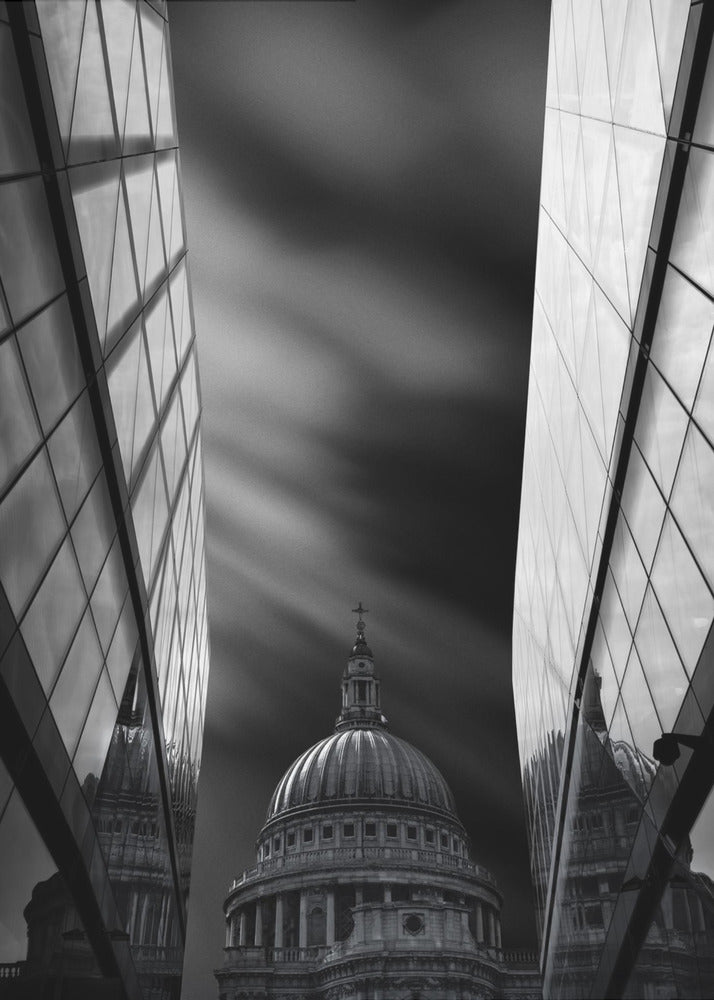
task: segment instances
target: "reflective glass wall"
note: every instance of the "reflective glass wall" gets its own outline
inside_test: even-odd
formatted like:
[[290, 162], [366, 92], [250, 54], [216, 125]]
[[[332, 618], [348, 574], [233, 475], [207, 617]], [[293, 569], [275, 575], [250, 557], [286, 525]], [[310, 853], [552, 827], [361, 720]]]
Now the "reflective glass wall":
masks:
[[[542, 945], [544, 995], [556, 997], [688, 997], [714, 994], [714, 824], [707, 800], [714, 776], [708, 742], [714, 729], [714, 637], [714, 419], [714, 59], [710, 59], [713, 5], [677, 0], [555, 0], [552, 9], [531, 362], [514, 611], [513, 678], [533, 877]], [[671, 730], [694, 737], [670, 766], [654, 755], [654, 741]]]
[[0, 6], [0, 997], [59, 996], [173, 998], [179, 995], [208, 667], [200, 399], [182, 209], [166, 6], [155, 0], [41, 0]]

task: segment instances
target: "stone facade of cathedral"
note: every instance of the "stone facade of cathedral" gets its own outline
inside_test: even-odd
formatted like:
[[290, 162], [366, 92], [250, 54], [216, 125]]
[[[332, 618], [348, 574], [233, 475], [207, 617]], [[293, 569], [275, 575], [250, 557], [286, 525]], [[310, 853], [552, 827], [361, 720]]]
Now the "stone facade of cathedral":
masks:
[[471, 860], [469, 839], [457, 815], [452, 794], [442, 775], [422, 752], [389, 732], [381, 708], [379, 683], [359, 606], [358, 634], [342, 678], [342, 708], [333, 734], [306, 751], [290, 766], [274, 792], [258, 841], [257, 866], [242, 873], [231, 885], [225, 904], [227, 934], [224, 966], [216, 972], [220, 1000], [470, 1000], [541, 998], [540, 976], [535, 954], [503, 951], [500, 920], [501, 896], [491, 873]]

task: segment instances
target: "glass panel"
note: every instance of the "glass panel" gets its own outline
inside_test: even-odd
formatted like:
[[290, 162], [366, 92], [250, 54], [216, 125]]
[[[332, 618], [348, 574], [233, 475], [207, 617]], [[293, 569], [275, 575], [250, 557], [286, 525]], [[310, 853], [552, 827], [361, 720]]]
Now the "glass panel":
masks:
[[117, 433], [127, 482], [131, 482], [141, 455], [154, 425], [155, 416], [141, 326], [138, 322], [132, 331], [128, 333], [117, 350], [110, 359], [108, 381]]
[[648, 586], [640, 620], [634, 637], [644, 672], [664, 731], [670, 731], [676, 718], [688, 685], [687, 677], [683, 669], [673, 641], [651, 587]]
[[110, 744], [118, 709], [107, 672], [103, 670], [100, 674], [99, 681], [93, 697], [92, 704], [73, 762], [79, 783], [83, 785], [90, 774], [99, 780]]
[[178, 178], [180, 167], [179, 153], [177, 149], [176, 153], [177, 163], [177, 171], [175, 179], [173, 203], [173, 210], [171, 220], [170, 253], [170, 260], [173, 261], [181, 254], [185, 247], [185, 237], [183, 223], [183, 211], [180, 187]]
[[714, 451], [694, 425], [690, 424], [672, 496], [671, 505], [680, 528], [696, 556], [710, 584], [714, 588], [714, 506], [712, 502], [714, 495]]
[[39, 170], [37, 155], [26, 104], [18, 70], [10, 29], [5, 24], [0, 24], [0, 176], [18, 173], [31, 173]]
[[[614, 131], [620, 198], [631, 311], [634, 316], [639, 293], [665, 144], [664, 137], [615, 126]], [[660, 105], [659, 114], [659, 131], [664, 130]], [[630, 5], [630, 9], [642, 5], [642, 0], [637, 0]], [[657, 86], [656, 101], [659, 106], [660, 92]]]
[[665, 119], [668, 124], [670, 114], [690, 6], [689, 0], [651, 0], [652, 13]]
[[0, 505], [0, 536], [3, 540], [0, 550], [0, 578], [15, 616], [20, 617], [31, 591], [44, 571], [66, 528], [61, 513], [46, 454], [43, 448], [19, 481]]
[[614, 142], [609, 154], [605, 192], [602, 205], [600, 229], [595, 257], [594, 276], [626, 324], [630, 326], [630, 313], [621, 210]]
[[102, 465], [96, 434], [94, 419], [86, 391], [69, 412], [48, 441], [48, 449], [63, 505], [68, 521], [72, 520]]
[[[702, 145], [714, 146], [714, 54], [710, 48], [706, 73], [702, 89], [693, 136], [693, 141]], [[661, 4], [663, 0], [658, 0]]]
[[43, 430], [47, 434], [72, 401], [77, 398], [85, 382], [80, 355], [67, 297], [63, 295], [17, 332], [18, 341]]
[[10, 337], [0, 344], [0, 493], [3, 491], [28, 455], [39, 443], [40, 437], [33, 409], [28, 394], [14, 337]]
[[1, 287], [0, 288], [0, 333], [4, 333], [10, 326], [10, 322]]
[[565, 211], [565, 197], [563, 189], [562, 162], [560, 139], [560, 116], [558, 112], [546, 106], [544, 126], [543, 153], [540, 198], [541, 203], [551, 217], [561, 229], [565, 229], [564, 215]]
[[132, 452], [134, 433], [139, 356], [141, 341], [141, 326], [138, 322], [132, 330], [128, 332], [117, 349], [112, 354], [107, 365], [108, 381], [114, 419], [127, 483], [131, 478]]
[[632, 0], [628, 5], [614, 112], [614, 120], [633, 129], [639, 129], [664, 135], [664, 122], [656, 48], [649, 0]]
[[587, 266], [591, 266], [591, 243], [583, 161], [581, 123], [580, 119], [575, 119], [574, 125], [577, 130], [575, 157], [572, 168], [566, 176], [570, 183], [566, 183], [566, 197], [570, 194], [567, 204], [569, 209], [568, 218], [568, 239], [571, 245]]
[[150, 108], [154, 134], [156, 133], [156, 121], [159, 92], [159, 85], [162, 65], [163, 31], [164, 22], [154, 10], [147, 4], [140, 4], [141, 22]]
[[638, 617], [647, 581], [647, 577], [631, 535], [623, 518], [619, 517], [614, 536], [611, 557], [611, 568], [630, 627], [633, 632]]
[[74, 752], [96, 685], [103, 662], [103, 658], [91, 614], [88, 610], [83, 618], [50, 699], [50, 707], [70, 758]]
[[714, 213], [714, 157], [711, 152], [693, 146], [689, 154], [688, 164], [671, 252], [671, 261], [710, 293], [714, 293], [714, 228], [710, 223]]
[[599, 2], [573, 6], [573, 15], [576, 28], [576, 38], [580, 37], [582, 44], [582, 52], [578, 63], [580, 82], [581, 114], [608, 121], [611, 115], [610, 95], [602, 17]]
[[176, 347], [176, 353], [180, 363], [185, 352], [185, 348], [190, 338], [190, 314], [188, 309], [185, 262], [183, 260], [173, 273], [170, 279], [170, 293], [174, 332]]
[[168, 508], [159, 458], [159, 449], [155, 448], [144, 470], [141, 481], [132, 499], [132, 511], [143, 572], [148, 588], [153, 577], [153, 572], [168, 515]]
[[138, 633], [131, 599], [128, 595], [107, 656], [107, 666], [117, 702], [121, 703], [138, 640]]
[[11, 777], [0, 759], [0, 823], [4, 811], [14, 786]]
[[149, 291], [156, 283], [157, 279], [163, 279], [165, 272], [165, 260], [161, 226], [161, 220], [157, 185], [154, 178], [151, 200], [151, 216], [149, 228], [144, 286], [145, 294], [149, 295]]
[[123, 135], [126, 112], [130, 67], [135, 24], [135, 3], [131, 0], [102, 0], [101, 11], [108, 57], [112, 89], [120, 135]]
[[705, 873], [710, 879], [714, 879], [714, 792], [710, 792], [704, 805], [691, 830], [690, 836], [693, 852], [692, 867], [695, 871]]
[[185, 444], [181, 424], [178, 400], [178, 393], [175, 393], [166, 413], [161, 431], [161, 445], [164, 461], [169, 494], [169, 503], [172, 504], [178, 482], [186, 456]]
[[96, 3], [89, 3], [86, 8], [83, 36], [72, 120], [69, 161], [74, 163], [91, 160], [108, 159], [118, 152], [109, 99]]
[[636, 445], [631, 450], [622, 502], [623, 510], [646, 570], [651, 567], [665, 512], [665, 503]]
[[181, 392], [187, 438], [190, 442], [198, 416], [197, 371], [196, 373], [195, 355], [192, 354], [187, 364], [181, 383]]
[[119, 190], [119, 163], [100, 163], [86, 167], [73, 169], [69, 173], [75, 210], [89, 282], [100, 341], [104, 341], [106, 329], [112, 257]]
[[16, 323], [60, 292], [64, 285], [41, 176], [0, 184], [0, 217], [4, 220], [0, 231], [0, 271], [9, 308]]
[[672, 517], [669, 513], [665, 520], [661, 540], [652, 571], [652, 583], [688, 673], [692, 675], [711, 624], [714, 613], [714, 600], [685, 543]]
[[0, 822], [0, 855], [3, 860], [3, 890], [0, 894], [0, 963], [15, 963], [26, 960], [28, 956], [28, 928], [25, 916], [25, 911], [35, 888], [54, 874], [57, 868], [38, 833], [18, 793], [15, 789]]
[[150, 363], [155, 393], [160, 412], [162, 411], [167, 392], [176, 371], [176, 362], [170, 323], [170, 313], [168, 309], [168, 285], [165, 285], [161, 292], [156, 295], [145, 312], [144, 317]]
[[59, 671], [71, 639], [87, 600], [69, 539], [65, 541], [61, 548], [21, 624], [21, 631], [36, 672], [46, 694], [50, 691]]
[[103, 650], [108, 650], [128, 588], [128, 584], [118, 535], [111, 548], [91, 598], [91, 605], [98, 634]]
[[609, 651], [601, 623], [598, 621], [596, 628], [591, 654], [591, 660], [594, 673], [600, 680], [600, 698], [603, 716], [606, 726], [610, 722], [619, 693], [619, 680], [614, 671]]
[[702, 375], [693, 413], [694, 418], [708, 436], [709, 440], [714, 442], [714, 350], [711, 346]]
[[132, 317], [138, 309], [138, 299], [137, 282], [134, 258], [130, 238], [124, 197], [122, 192], [119, 198], [110, 291], [108, 312], [107, 337], [104, 347], [105, 357], [127, 328]]
[[143, 290], [146, 270], [147, 251], [151, 210], [151, 200], [153, 176], [153, 154], [126, 159], [124, 167], [129, 209], [140, 286]]
[[[637, 956], [625, 996], [628, 1000], [640, 997], [706, 997], [714, 994], [714, 966], [712, 962], [714, 947], [714, 903], [711, 890], [711, 853], [704, 844], [705, 830], [711, 831], [711, 806], [707, 802], [692, 833], [692, 847], [697, 840], [693, 856], [689, 840], [684, 838], [681, 849], [672, 867], [669, 880], [666, 884], [660, 883], [661, 899], [646, 937]], [[654, 843], [656, 837], [651, 833], [649, 842]], [[695, 835], [700, 823], [703, 831]]]
[[151, 149], [151, 135], [144, 77], [144, 70], [141, 49], [140, 33], [136, 29], [134, 36], [130, 75], [123, 149], [124, 154], [133, 154]]
[[178, 248], [175, 238], [173, 216], [179, 213], [175, 153], [171, 152], [157, 155], [157, 175], [165, 245], [167, 250], [167, 258], [171, 261]]
[[116, 525], [110, 500], [104, 472], [102, 470], [70, 529], [81, 573], [88, 593], [93, 589], [108, 552], [116, 530]]
[[614, 668], [618, 677], [622, 677], [629, 655], [632, 638], [625, 614], [610, 571], [608, 571], [606, 583], [601, 603], [600, 619], [607, 641]]
[[157, 118], [155, 130], [155, 143], [157, 148], [176, 145], [173, 108], [172, 79], [168, 62], [168, 40], [167, 38], [163, 48], [161, 74]]
[[637, 653], [633, 647], [622, 685], [622, 698], [636, 747], [651, 758], [653, 743], [663, 732], [656, 713], [650, 692], [645, 680]]
[[649, 366], [641, 400], [635, 435], [635, 440], [638, 444], [646, 461], [666, 499], [669, 495], [682, 446], [688, 420], [686, 413], [654, 368]]
[[687, 409], [691, 409], [714, 325], [714, 304], [704, 296], [688, 281], [668, 266], [650, 357], [677, 394]]
[[141, 457], [153, 428], [156, 418], [148, 371], [148, 365], [144, 340], [140, 333], [140, 344], [136, 401], [136, 413], [132, 459], [132, 479], [135, 479]]
[[602, 458], [606, 461], [610, 450], [605, 436], [598, 342], [595, 320], [595, 307], [591, 298], [587, 321], [583, 326], [584, 335], [577, 338], [577, 352], [579, 356], [578, 382], [577, 387], [579, 400], [587, 417], [588, 423], [596, 439]]
[[69, 135], [85, 12], [85, 0], [44, 0], [36, 6], [44, 42], [44, 47], [61, 135], [66, 145]]
[[565, 18], [559, 17], [554, 18], [555, 45], [558, 73], [558, 85], [560, 108], [575, 114], [579, 113], [579, 101], [572, 22], [572, 12], [571, 3], [564, 4]]

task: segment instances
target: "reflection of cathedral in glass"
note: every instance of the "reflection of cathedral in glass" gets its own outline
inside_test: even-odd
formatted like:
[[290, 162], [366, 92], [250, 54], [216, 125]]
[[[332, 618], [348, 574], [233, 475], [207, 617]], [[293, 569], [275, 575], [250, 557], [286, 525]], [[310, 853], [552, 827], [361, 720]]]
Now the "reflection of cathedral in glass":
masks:
[[164, 0], [40, 0], [24, 4], [0, 4], [0, 431], [0, 997], [102, 997], [162, 1000], [179, 997], [208, 666], [199, 388], [184, 235], [167, 21]]
[[[714, 60], [710, 59], [714, 12], [711, 3], [561, 0], [552, 7], [532, 349], [514, 610], [513, 679], [546, 995], [554, 997], [688, 997], [714, 994], [714, 802], [709, 796], [714, 776], [708, 746], [714, 726], [714, 675], [711, 628], [714, 617], [714, 409]], [[674, 765], [658, 762], [654, 742], [670, 731], [686, 736]]]
[[342, 709], [333, 734], [307, 750], [289, 768], [273, 793], [264, 827], [259, 834], [257, 867], [246, 871], [232, 884], [226, 901], [227, 941], [224, 967], [217, 972], [221, 1000], [246, 996], [373, 1000], [404, 997], [426, 1000], [541, 997], [535, 955], [502, 950], [500, 920], [501, 896], [488, 870], [470, 860], [468, 837], [455, 812], [453, 796], [441, 774], [419, 750], [389, 733], [381, 710], [380, 683], [360, 619], [357, 638], [342, 679]]

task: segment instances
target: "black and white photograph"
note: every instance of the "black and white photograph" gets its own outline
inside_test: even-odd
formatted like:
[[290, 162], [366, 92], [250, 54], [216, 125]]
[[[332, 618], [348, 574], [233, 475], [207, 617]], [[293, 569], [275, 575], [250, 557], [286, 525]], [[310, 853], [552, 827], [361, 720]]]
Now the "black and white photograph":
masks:
[[714, 992], [714, 0], [0, 0], [0, 1000], [689, 1000]]

